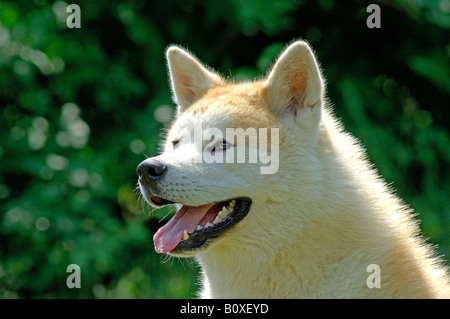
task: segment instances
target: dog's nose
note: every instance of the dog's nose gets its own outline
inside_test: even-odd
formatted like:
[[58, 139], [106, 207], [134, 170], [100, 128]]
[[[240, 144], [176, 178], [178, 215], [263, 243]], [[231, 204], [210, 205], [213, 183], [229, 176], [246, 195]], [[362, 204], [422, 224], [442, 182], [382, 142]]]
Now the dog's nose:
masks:
[[147, 159], [140, 163], [137, 168], [137, 173], [139, 177], [139, 179], [149, 180], [153, 180], [159, 178], [167, 170], [167, 166], [155, 159]]

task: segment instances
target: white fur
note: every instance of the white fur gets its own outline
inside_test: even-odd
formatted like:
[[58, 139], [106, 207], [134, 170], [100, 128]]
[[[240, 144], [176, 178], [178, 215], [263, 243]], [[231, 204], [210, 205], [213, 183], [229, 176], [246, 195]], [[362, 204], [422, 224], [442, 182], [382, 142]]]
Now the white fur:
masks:
[[[370, 298], [375, 297], [398, 298], [449, 297], [449, 280], [445, 269], [421, 237], [411, 211], [390, 189], [367, 160], [363, 149], [357, 140], [344, 130], [324, 101], [324, 85], [314, 55], [307, 44], [301, 41], [294, 43], [280, 56], [267, 78], [262, 81], [241, 84], [227, 83], [182, 49], [173, 47], [167, 51], [175, 100], [180, 104], [179, 115], [168, 134], [164, 153], [157, 158], [170, 167], [160, 186], [170, 200], [196, 206], [240, 196], [249, 196], [253, 202], [249, 214], [231, 230], [205, 249], [195, 253], [202, 268], [202, 298]], [[280, 153], [278, 173], [271, 175], [259, 174], [259, 164], [196, 163], [195, 157], [199, 155], [192, 143], [186, 140], [173, 150], [170, 142], [181, 137], [183, 130], [193, 131], [199, 121], [205, 126], [223, 129], [227, 127], [276, 127], [280, 129]], [[381, 288], [367, 288], [366, 281], [370, 274], [366, 270], [369, 264], [378, 264], [381, 270]], [[183, 89], [182, 79], [189, 79], [189, 89]]]

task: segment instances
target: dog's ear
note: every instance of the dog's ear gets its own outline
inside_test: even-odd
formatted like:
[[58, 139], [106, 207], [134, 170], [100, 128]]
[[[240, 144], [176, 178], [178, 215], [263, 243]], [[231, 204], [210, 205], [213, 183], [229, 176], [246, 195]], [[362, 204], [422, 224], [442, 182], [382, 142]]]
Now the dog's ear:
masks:
[[295, 116], [297, 121], [307, 121], [310, 120], [302, 117], [312, 118], [318, 122], [320, 118], [321, 108], [324, 91], [324, 85], [317, 62], [309, 46], [304, 41], [298, 41], [290, 45], [279, 57], [269, 74], [264, 83], [264, 88], [268, 97], [273, 111], [281, 116]]
[[174, 102], [178, 105], [178, 112], [179, 114], [188, 108], [191, 104], [197, 100], [209, 89], [223, 83], [222, 78], [216, 73], [209, 69], [193, 56], [184, 50], [176, 46], [170, 46], [167, 51], [167, 57], [169, 73]]

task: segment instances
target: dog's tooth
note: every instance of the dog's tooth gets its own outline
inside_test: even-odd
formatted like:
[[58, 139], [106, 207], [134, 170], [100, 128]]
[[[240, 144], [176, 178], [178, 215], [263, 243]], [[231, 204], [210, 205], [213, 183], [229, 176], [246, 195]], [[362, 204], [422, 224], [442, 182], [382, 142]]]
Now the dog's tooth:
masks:
[[202, 230], [204, 228], [202, 226], [198, 225], [196, 229], [196, 231]]
[[203, 227], [206, 228], [210, 227], [215, 226], [209, 222], [207, 222], [207, 224]]
[[187, 240], [189, 237], [189, 233], [188, 235], [187, 230], [184, 230], [183, 235], [183, 240]]
[[214, 219], [213, 224], [215, 224], [219, 223], [224, 219], [220, 218], [222, 217], [216, 216], [215, 221]]
[[229, 202], [229, 206], [232, 207], [234, 207], [236, 202], [237, 201], [233, 200]]
[[219, 212], [218, 217], [222, 218], [222, 219], [226, 218], [228, 214], [228, 210], [226, 209], [221, 209], [223, 210]]
[[227, 213], [230, 214], [233, 212], [233, 207], [228, 207], [227, 209]]

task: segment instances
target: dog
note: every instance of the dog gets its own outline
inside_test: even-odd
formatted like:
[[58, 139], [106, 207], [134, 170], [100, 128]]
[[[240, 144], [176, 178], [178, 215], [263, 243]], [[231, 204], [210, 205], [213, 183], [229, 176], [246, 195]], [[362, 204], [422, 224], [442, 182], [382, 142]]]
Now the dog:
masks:
[[[195, 256], [202, 269], [200, 298], [449, 298], [450, 294], [448, 270], [421, 236], [412, 212], [383, 180], [368, 160], [364, 150], [357, 139], [345, 131], [327, 103], [321, 70], [309, 45], [303, 41], [296, 41], [287, 46], [263, 79], [238, 83], [225, 79], [180, 46], [170, 46], [167, 51], [169, 75], [174, 101], [177, 105], [176, 117], [166, 137], [161, 155], [146, 159], [138, 165], [139, 188], [144, 198], [153, 206], [176, 205], [179, 211], [154, 235], [155, 248], [158, 253], [181, 257]], [[229, 129], [235, 129], [234, 134], [227, 134]]]

